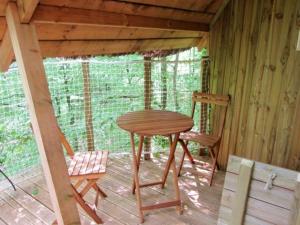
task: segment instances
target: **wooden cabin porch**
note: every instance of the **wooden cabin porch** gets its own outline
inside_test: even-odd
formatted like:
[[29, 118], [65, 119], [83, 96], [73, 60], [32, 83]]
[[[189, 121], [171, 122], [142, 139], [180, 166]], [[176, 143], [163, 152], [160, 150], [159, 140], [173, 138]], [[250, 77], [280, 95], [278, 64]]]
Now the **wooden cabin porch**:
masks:
[[[214, 178], [213, 186], [209, 187], [204, 177], [192, 170], [189, 170], [190, 164], [186, 162], [179, 183], [184, 210], [183, 215], [178, 215], [174, 207], [170, 208], [149, 211], [145, 217], [146, 219], [144, 224], [159, 225], [166, 225], [170, 224], [174, 225], [195, 224], [208, 224], [210, 225], [217, 224], [218, 214], [224, 180], [224, 172], [219, 170]], [[50, 197], [42, 171], [38, 169], [30, 171], [30, 177], [25, 175], [19, 178], [16, 185], [18, 191], [14, 191], [10, 186], [1, 191], [0, 202], [0, 225], [5, 224], [16, 224], [20, 225], [39, 224], [50, 224], [56, 219], [52, 207]], [[139, 220], [135, 195], [131, 194], [132, 175], [130, 155], [126, 154], [114, 155], [110, 157], [107, 168], [107, 173], [100, 182], [100, 185], [109, 197], [101, 200], [96, 213], [104, 220], [104, 224], [139, 224]], [[142, 181], [149, 181], [160, 176], [167, 158], [163, 153], [159, 155], [155, 155], [151, 161], [147, 160], [142, 162], [141, 175]], [[143, 189], [142, 195], [146, 203], [152, 203], [156, 201], [161, 201], [174, 195], [174, 192], [170, 173], [167, 183], [169, 184], [163, 190], [158, 187], [150, 187]], [[79, 206], [81, 220], [82, 224], [96, 224], [84, 212]], [[195, 156], [196, 162], [196, 167], [198, 171], [205, 167], [206, 157]], [[95, 195], [92, 191], [86, 197], [87, 200], [93, 201]], [[178, 153], [181, 153], [181, 149], [177, 149]]]

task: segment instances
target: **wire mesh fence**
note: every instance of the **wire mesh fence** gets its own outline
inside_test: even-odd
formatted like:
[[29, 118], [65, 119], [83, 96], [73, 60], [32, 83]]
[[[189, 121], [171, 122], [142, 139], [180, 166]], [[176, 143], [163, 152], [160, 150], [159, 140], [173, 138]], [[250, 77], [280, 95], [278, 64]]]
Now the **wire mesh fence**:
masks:
[[[146, 107], [150, 108], [177, 111], [189, 115], [191, 110], [191, 92], [200, 88], [200, 60], [201, 54], [196, 52], [191, 57], [191, 52], [187, 51], [173, 56], [158, 58], [145, 62], [142, 56], [136, 55], [112, 57], [103, 57], [73, 60], [59, 59], [45, 60], [45, 67], [55, 113], [60, 126], [75, 151], [83, 151], [88, 149], [92, 146], [96, 149], [106, 149], [113, 153], [121, 153], [130, 151], [129, 135], [116, 126], [116, 120], [118, 116], [130, 111], [142, 110]], [[40, 163], [37, 148], [29, 124], [29, 115], [27, 110], [20, 77], [16, 68], [11, 68], [8, 72], [0, 76], [0, 167], [10, 175], [17, 173]], [[169, 146], [164, 138], [156, 137], [152, 141], [152, 151], [160, 151]], [[199, 118], [199, 109], [196, 113], [196, 117]], [[150, 102], [144, 98], [148, 95]], [[150, 75], [145, 80], [145, 74]], [[145, 63], [151, 65], [145, 67]], [[195, 123], [200, 122], [196, 119]]]

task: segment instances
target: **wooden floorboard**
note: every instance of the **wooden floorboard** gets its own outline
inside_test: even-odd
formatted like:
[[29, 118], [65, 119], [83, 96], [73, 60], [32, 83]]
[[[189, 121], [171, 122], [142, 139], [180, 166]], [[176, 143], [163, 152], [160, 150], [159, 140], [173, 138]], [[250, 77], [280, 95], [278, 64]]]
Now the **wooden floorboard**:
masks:
[[[205, 176], [206, 159], [197, 157], [196, 161], [196, 165], [193, 169], [187, 160], [185, 163], [182, 174], [179, 180], [182, 201], [184, 210], [183, 215], [178, 215], [174, 207], [145, 212], [145, 225], [200, 225], [212, 225], [217, 223], [218, 212], [224, 180], [224, 172], [220, 171], [216, 174], [212, 187], [208, 186]], [[16, 185], [18, 191], [14, 191], [10, 188], [1, 191], [0, 198], [0, 225], [5, 224], [51, 224], [55, 218], [46, 184], [41, 172], [35, 170], [36, 175], [21, 179]], [[126, 224], [128, 225], [139, 224], [138, 212], [137, 212], [135, 195], [131, 194], [132, 180], [132, 175], [130, 155], [114, 155], [108, 159], [107, 173], [99, 183], [108, 196], [106, 199], [101, 200], [96, 213], [104, 220], [105, 224], [117, 225]], [[166, 187], [162, 189], [158, 186], [148, 187], [142, 188], [142, 192], [143, 205], [162, 202], [172, 199], [175, 199], [171, 176], [170, 173]], [[148, 161], [142, 161], [140, 173], [141, 183], [146, 183], [160, 180], [167, 157], [163, 154]], [[82, 224], [95, 224], [79, 207]], [[92, 203], [96, 194], [91, 190], [86, 196], [86, 200]]]

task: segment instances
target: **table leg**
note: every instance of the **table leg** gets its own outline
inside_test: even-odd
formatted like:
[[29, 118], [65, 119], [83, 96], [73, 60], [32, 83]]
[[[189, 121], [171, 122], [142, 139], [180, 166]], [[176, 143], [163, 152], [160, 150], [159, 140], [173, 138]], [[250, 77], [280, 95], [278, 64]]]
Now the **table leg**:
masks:
[[173, 180], [175, 189], [176, 199], [176, 200], [180, 202], [180, 205], [176, 206], [177, 212], [180, 214], [182, 214], [183, 211], [182, 210], [180, 194], [180, 191], [178, 183], [178, 178], [176, 168], [175, 157], [173, 157], [173, 159], [171, 163], [171, 167], [173, 171]]
[[136, 195], [138, 210], [139, 210], [140, 222], [142, 223], [144, 222], [144, 218], [142, 208], [141, 197], [140, 193], [140, 189], [138, 173], [138, 165], [135, 148], [134, 137], [134, 133], [130, 133], [130, 137], [132, 148], [132, 153], [133, 157], [132, 164], [134, 172], [134, 178], [136, 189]]
[[[137, 161], [137, 173], [139, 172], [140, 162], [141, 156], [143, 145], [144, 140], [144, 136], [140, 136], [139, 144], [138, 148]], [[136, 187], [134, 179], [133, 180], [132, 189], [132, 193], [135, 194], [135, 191]]]
[[[170, 152], [169, 156], [164, 172], [162, 180], [162, 186], [160, 187], [164, 188], [168, 175], [171, 165], [172, 161], [175, 157], [176, 156], [174, 156], [177, 144], [179, 137], [180, 134], [178, 133], [176, 133], [173, 141], [172, 142], [172, 138], [173, 137], [169, 136], [170, 144], [171, 148], [170, 146]], [[177, 175], [176, 171], [172, 171], [175, 172]], [[175, 161], [174, 162], [175, 164]]]

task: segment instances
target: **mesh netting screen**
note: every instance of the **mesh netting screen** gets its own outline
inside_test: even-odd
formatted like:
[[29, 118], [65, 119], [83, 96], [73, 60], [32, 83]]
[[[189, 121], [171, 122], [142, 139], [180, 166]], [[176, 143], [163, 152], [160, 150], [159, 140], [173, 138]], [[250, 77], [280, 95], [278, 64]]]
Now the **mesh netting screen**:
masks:
[[[151, 66], [144, 67], [145, 62], [142, 56], [134, 55], [111, 57], [101, 57], [86, 59], [74, 60], [56, 59], [46, 60], [44, 64], [57, 120], [61, 128], [75, 151], [79, 151], [88, 149], [88, 143], [92, 142], [96, 149], [106, 149], [113, 153], [121, 153], [130, 151], [129, 135], [118, 127], [116, 123], [117, 117], [127, 112], [144, 109], [146, 105], [154, 109], [163, 109], [181, 112], [190, 116], [191, 108], [191, 92], [200, 88], [200, 53], [193, 49], [179, 54], [162, 58], [156, 58], [146, 62]], [[38, 151], [29, 125], [29, 115], [27, 110], [20, 77], [16, 68], [11, 68], [8, 72], [0, 76], [0, 167], [10, 175], [18, 173], [39, 163]], [[152, 151], [159, 151], [167, 147], [167, 142], [163, 138], [155, 137], [152, 141]], [[89, 122], [93, 135], [87, 135], [87, 116], [91, 118]], [[199, 111], [196, 112], [195, 122], [199, 123]], [[151, 102], [145, 102], [145, 95], [150, 96]], [[150, 88], [146, 91], [144, 87], [148, 82]], [[151, 78], [148, 76], [145, 81], [145, 74], [150, 74]]]

